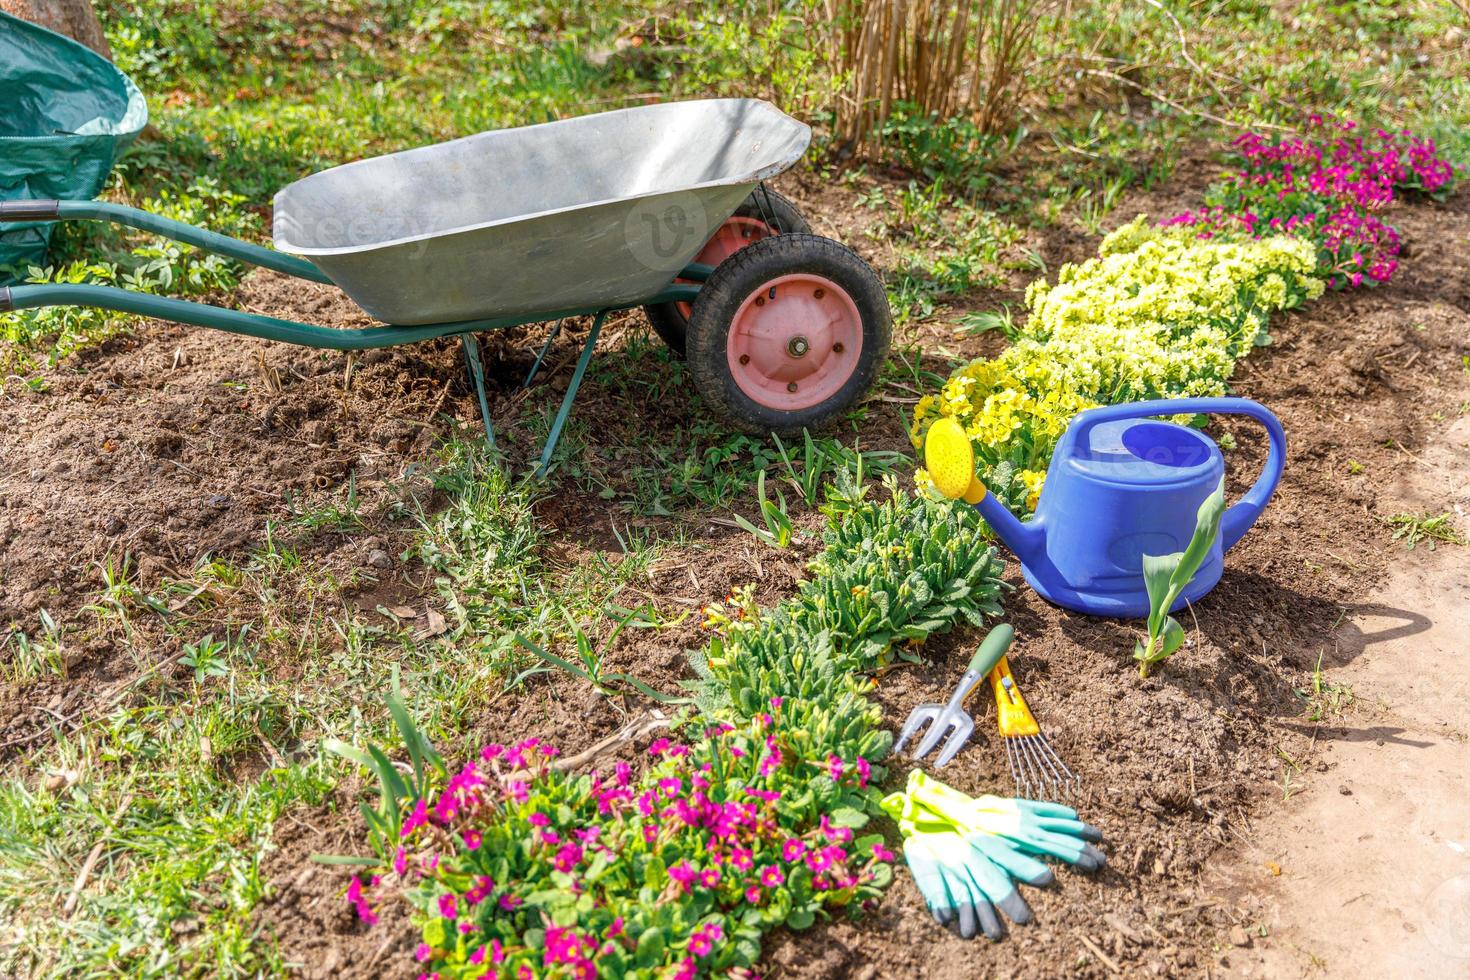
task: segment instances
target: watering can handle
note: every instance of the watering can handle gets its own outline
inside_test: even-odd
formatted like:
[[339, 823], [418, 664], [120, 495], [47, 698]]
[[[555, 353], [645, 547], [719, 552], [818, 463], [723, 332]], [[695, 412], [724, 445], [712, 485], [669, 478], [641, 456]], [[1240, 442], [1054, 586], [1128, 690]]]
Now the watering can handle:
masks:
[[1246, 494], [1226, 511], [1221, 521], [1220, 534], [1222, 549], [1229, 550], [1254, 524], [1275, 490], [1282, 476], [1286, 453], [1286, 439], [1283, 427], [1275, 415], [1259, 403], [1249, 399], [1220, 397], [1190, 397], [1173, 399], [1163, 399], [1101, 407], [1081, 413], [1074, 421], [1076, 445], [1088, 445], [1087, 436], [1092, 426], [1103, 422], [1179, 414], [1232, 414], [1250, 416], [1266, 428], [1269, 438], [1269, 453], [1261, 474]]

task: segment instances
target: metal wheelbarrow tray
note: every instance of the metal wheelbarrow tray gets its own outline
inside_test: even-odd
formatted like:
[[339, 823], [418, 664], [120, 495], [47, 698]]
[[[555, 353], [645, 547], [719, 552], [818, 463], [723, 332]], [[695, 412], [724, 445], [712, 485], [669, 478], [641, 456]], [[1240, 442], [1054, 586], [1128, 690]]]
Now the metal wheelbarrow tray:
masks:
[[[596, 317], [541, 458], [547, 466], [606, 314], [640, 305], [688, 310], [689, 351], [696, 383], [716, 408], [744, 427], [777, 430], [820, 421], [847, 407], [870, 383], [888, 344], [888, 308], [870, 268], [835, 242], [785, 231], [760, 201], [773, 202], [761, 182], [793, 166], [809, 144], [810, 128], [758, 99], [715, 99], [653, 105], [486, 133], [347, 164], [300, 179], [275, 195], [272, 250], [121, 205], [92, 201], [0, 201], [0, 223], [82, 219], [111, 221], [304, 279], [336, 285], [384, 326], [355, 329], [323, 327], [104, 286], [45, 284], [0, 289], [0, 311], [58, 305], [88, 305], [319, 348], [348, 350], [387, 346], [446, 336], [460, 336], [490, 441], [494, 441], [474, 332], [582, 314]], [[754, 278], [733, 268], [731, 248], [766, 253]], [[710, 278], [727, 282], [718, 300], [700, 301]], [[731, 218], [752, 199], [765, 219]], [[740, 242], [715, 249], [739, 219]], [[530, 383], [556, 334], [555, 328], [525, 383]], [[704, 388], [717, 382], [733, 389], [734, 399]]]

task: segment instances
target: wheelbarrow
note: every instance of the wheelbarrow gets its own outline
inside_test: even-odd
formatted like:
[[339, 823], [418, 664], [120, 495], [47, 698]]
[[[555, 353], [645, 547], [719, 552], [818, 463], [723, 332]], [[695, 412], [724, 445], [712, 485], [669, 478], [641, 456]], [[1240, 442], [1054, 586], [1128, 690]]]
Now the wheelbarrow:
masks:
[[870, 386], [888, 350], [891, 325], [885, 291], [871, 267], [836, 241], [809, 234], [795, 209], [763, 184], [798, 161], [810, 141], [809, 128], [759, 99], [716, 99], [653, 105], [486, 133], [342, 165], [304, 178], [275, 195], [272, 250], [123, 205], [94, 201], [0, 201], [0, 223], [87, 219], [113, 222], [309, 281], [334, 284], [383, 325], [356, 329], [325, 327], [101, 285], [35, 284], [0, 289], [0, 312], [58, 305], [90, 306], [317, 348], [354, 351], [453, 336], [460, 339], [490, 446], [496, 444], [476, 333], [543, 321], [556, 321], [522, 386], [534, 380], [566, 316], [592, 316], [592, 324], [541, 454], [538, 473], [548, 468], [606, 317], [614, 312], [645, 306], [660, 336], [688, 361], [694, 386], [714, 410], [747, 431], [786, 433], [820, 426], [840, 415]]

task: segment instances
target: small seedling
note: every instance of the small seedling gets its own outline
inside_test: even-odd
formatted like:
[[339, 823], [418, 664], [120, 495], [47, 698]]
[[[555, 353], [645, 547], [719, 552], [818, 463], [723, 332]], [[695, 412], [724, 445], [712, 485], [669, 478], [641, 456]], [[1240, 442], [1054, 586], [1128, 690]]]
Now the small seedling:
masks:
[[1014, 341], [1019, 334], [1019, 328], [1015, 323], [1009, 306], [1004, 306], [1001, 312], [987, 311], [978, 311], [965, 314], [961, 319], [961, 325], [965, 333], [975, 336], [995, 329], [1009, 340]]
[[1295, 694], [1307, 703], [1307, 717], [1309, 721], [1318, 722], [1326, 717], [1339, 715], [1356, 700], [1350, 685], [1332, 683], [1324, 677], [1322, 667], [1323, 655], [1320, 651], [1313, 673], [1310, 690], [1299, 688], [1295, 689]]
[[1277, 753], [1284, 762], [1283, 775], [1281, 786], [1283, 802], [1289, 800], [1303, 788], [1296, 781], [1296, 777], [1302, 773], [1302, 766], [1283, 749], [1278, 746]]
[[1183, 645], [1184, 635], [1183, 628], [1168, 612], [1190, 582], [1209, 553], [1218, 535], [1220, 522], [1224, 511], [1224, 484], [1223, 477], [1218, 487], [1201, 505], [1197, 513], [1196, 529], [1186, 551], [1160, 556], [1144, 555], [1142, 559], [1145, 582], [1150, 602], [1147, 643], [1140, 642], [1135, 645], [1134, 657], [1139, 663], [1140, 678], [1148, 677], [1151, 667], [1173, 655]]
[[15, 683], [48, 675], [65, 676], [66, 666], [62, 650], [62, 630], [47, 611], [43, 609], [39, 613], [42, 628], [41, 635], [35, 639], [17, 628], [0, 641], [0, 655], [10, 648], [11, 652], [8, 658], [0, 658], [0, 676]]
[[207, 634], [194, 644], [185, 644], [183, 654], [180, 658], [180, 663], [193, 669], [196, 684], [202, 683], [210, 677], [223, 676], [229, 672], [225, 662], [226, 658], [227, 644], [214, 638], [212, 634]]
[[784, 549], [790, 545], [794, 532], [785, 497], [777, 489], [775, 503], [767, 497], [765, 486], [766, 471], [762, 469], [757, 477], [757, 493], [759, 505], [765, 528], [758, 528], [739, 514], [733, 515], [735, 522], [746, 531], [773, 548]]
[[285, 495], [287, 505], [293, 516], [292, 525], [308, 531], [325, 531], [345, 534], [366, 527], [360, 513], [360, 501], [356, 485], [355, 470], [350, 470], [344, 498], [341, 502], [334, 500], [318, 510], [302, 509], [296, 494], [288, 490]]
[[787, 449], [779, 436], [773, 435], [781, 461], [786, 469], [788, 482], [810, 508], [816, 505], [819, 491], [831, 461], [829, 456], [813, 439], [809, 431], [803, 428], [803, 447], [800, 471], [795, 464], [794, 454]]
[[359, 856], [315, 855], [311, 858], [318, 863], [372, 866], [391, 854], [401, 835], [403, 802], [425, 799], [428, 794], [430, 780], [440, 781], [448, 774], [443, 759], [416, 724], [403, 702], [398, 665], [392, 667], [390, 692], [384, 700], [410, 759], [411, 771], [401, 772], [379, 746], [370, 743], [361, 749], [335, 738], [325, 739], [323, 744], [326, 749], [373, 772], [378, 777], [380, 785], [379, 807], [372, 807], [366, 801], [360, 802], [359, 808], [369, 829], [370, 839], [377, 859]]
[[643, 610], [633, 610], [616, 621], [613, 629], [600, 648], [592, 636], [567, 613], [565, 617], [572, 636], [577, 662], [575, 663], [551, 653], [517, 632], [515, 639], [518, 644], [544, 661], [545, 666], [532, 667], [520, 673], [508, 686], [513, 688], [528, 677], [557, 668], [588, 682], [601, 694], [606, 696], [626, 693], [617, 686], [626, 685], [661, 704], [686, 704], [690, 699], [670, 696], [655, 690], [637, 678], [625, 673], [604, 670], [602, 662], [605, 650], [611, 647], [621, 632], [629, 626], [646, 627], [650, 624]]
[[1440, 542], [1461, 545], [1467, 544], [1466, 539], [1453, 525], [1450, 514], [1446, 512], [1436, 515], [1406, 513], [1380, 518], [1381, 522], [1394, 529], [1392, 540], [1402, 540], [1410, 551], [1420, 542], [1427, 541], [1431, 552]]
[[1355, 460], [1350, 459], [1347, 463], [1347, 470], [1350, 475], [1359, 475], [1365, 471], [1364, 465]]

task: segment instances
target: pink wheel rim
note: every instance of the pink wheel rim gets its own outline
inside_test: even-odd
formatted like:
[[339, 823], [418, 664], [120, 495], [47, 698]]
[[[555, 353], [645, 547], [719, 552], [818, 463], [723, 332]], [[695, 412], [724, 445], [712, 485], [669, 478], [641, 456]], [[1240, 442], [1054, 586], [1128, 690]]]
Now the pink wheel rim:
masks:
[[[711, 266], [718, 266], [722, 261], [742, 248], [773, 234], [769, 226], [761, 219], [742, 216], [731, 216], [706, 243], [693, 261]], [[692, 312], [692, 304], [679, 302], [677, 306], [687, 321]]]
[[732, 319], [726, 343], [728, 367], [737, 386], [751, 400], [767, 408], [788, 411], [803, 410], [822, 403], [839, 392], [857, 369], [862, 349], [863, 327], [858, 308], [846, 290], [831, 280], [818, 275], [799, 273], [773, 278], [748, 295]]

